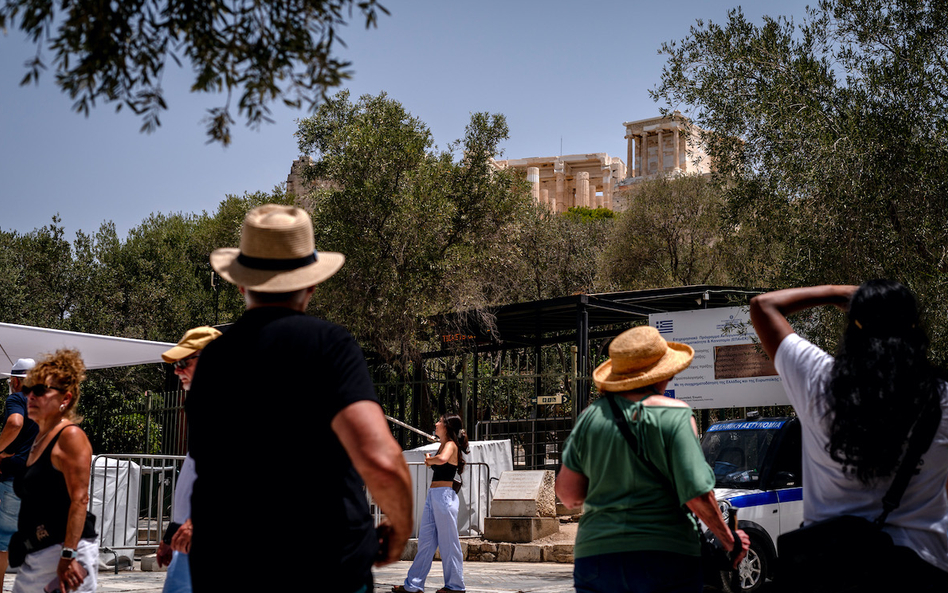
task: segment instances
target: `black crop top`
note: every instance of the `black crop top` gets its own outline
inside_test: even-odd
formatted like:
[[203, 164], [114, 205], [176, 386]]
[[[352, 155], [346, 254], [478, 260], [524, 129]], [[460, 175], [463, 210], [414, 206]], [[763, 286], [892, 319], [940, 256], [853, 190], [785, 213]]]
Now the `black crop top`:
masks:
[[[31, 465], [27, 466], [23, 474], [14, 481], [14, 492], [22, 500], [18, 520], [18, 530], [34, 542], [34, 550], [64, 542], [69, 510], [71, 501], [63, 473], [56, 469], [51, 462], [51, 453], [62, 432], [66, 427], [56, 434], [36, 461]], [[95, 516], [87, 511], [81, 539], [95, 538]]]
[[433, 474], [432, 481], [453, 481], [457, 470], [457, 465], [446, 463], [444, 464], [431, 466], [433, 470]]

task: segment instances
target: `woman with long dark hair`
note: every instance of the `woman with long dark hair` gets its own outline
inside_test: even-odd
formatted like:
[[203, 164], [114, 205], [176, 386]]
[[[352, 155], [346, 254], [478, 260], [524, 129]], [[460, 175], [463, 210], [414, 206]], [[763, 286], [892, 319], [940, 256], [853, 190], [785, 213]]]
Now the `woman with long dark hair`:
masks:
[[441, 417], [436, 424], [435, 431], [441, 444], [435, 455], [426, 454], [425, 465], [433, 468], [432, 482], [428, 492], [418, 535], [418, 549], [403, 585], [393, 587], [393, 592], [398, 593], [423, 591], [425, 582], [432, 563], [435, 550], [440, 549], [445, 586], [437, 593], [456, 593], [464, 591], [462, 556], [457, 521], [459, 503], [457, 494], [453, 488], [455, 476], [462, 473], [465, 466], [464, 453], [469, 453], [468, 440], [460, 417], [455, 414], [448, 414]]
[[[803, 487], [804, 525], [841, 515], [857, 515], [873, 521], [881, 514], [883, 497], [889, 488], [905, 450], [910, 432], [928, 405], [937, 402], [940, 418], [924, 418], [937, 426], [933, 440], [902, 497], [900, 506], [889, 514], [883, 527], [897, 545], [895, 556], [880, 578], [897, 578], [902, 587], [911, 590], [948, 590], [948, 414], [948, 391], [928, 359], [928, 342], [914, 295], [900, 283], [874, 279], [859, 286], [822, 286], [782, 290], [760, 295], [751, 300], [751, 318], [763, 348], [775, 363], [789, 398], [803, 425]], [[785, 317], [793, 312], [830, 304], [848, 312], [846, 329], [835, 358], [796, 334]]]

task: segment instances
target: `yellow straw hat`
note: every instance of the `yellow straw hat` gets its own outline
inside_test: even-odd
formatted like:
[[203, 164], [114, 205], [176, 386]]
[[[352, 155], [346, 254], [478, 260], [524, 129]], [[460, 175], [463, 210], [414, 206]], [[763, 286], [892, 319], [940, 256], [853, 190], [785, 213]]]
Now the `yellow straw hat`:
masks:
[[651, 385], [672, 377], [689, 366], [694, 356], [694, 351], [689, 345], [665, 341], [656, 328], [649, 326], [638, 326], [622, 333], [613, 340], [609, 347], [610, 359], [598, 367], [593, 373], [594, 382], [600, 391], [619, 392], [632, 390]]

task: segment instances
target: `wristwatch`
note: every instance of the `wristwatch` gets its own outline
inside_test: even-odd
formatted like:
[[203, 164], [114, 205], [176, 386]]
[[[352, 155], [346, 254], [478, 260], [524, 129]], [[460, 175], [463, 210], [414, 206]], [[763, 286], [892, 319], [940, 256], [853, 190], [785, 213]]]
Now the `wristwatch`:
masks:
[[76, 549], [70, 548], [64, 546], [62, 549], [61, 558], [66, 559], [75, 559], [78, 557], [78, 553]]

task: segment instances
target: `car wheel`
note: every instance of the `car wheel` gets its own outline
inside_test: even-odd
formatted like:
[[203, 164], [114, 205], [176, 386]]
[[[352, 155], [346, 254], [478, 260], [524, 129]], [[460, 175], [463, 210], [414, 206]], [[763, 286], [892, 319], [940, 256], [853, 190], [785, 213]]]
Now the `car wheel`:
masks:
[[722, 589], [725, 593], [753, 593], [762, 587], [766, 579], [768, 572], [769, 558], [764, 547], [756, 537], [750, 536], [750, 549], [738, 568], [740, 583], [740, 590], [735, 590], [731, 583], [732, 573], [728, 571], [721, 571]]

